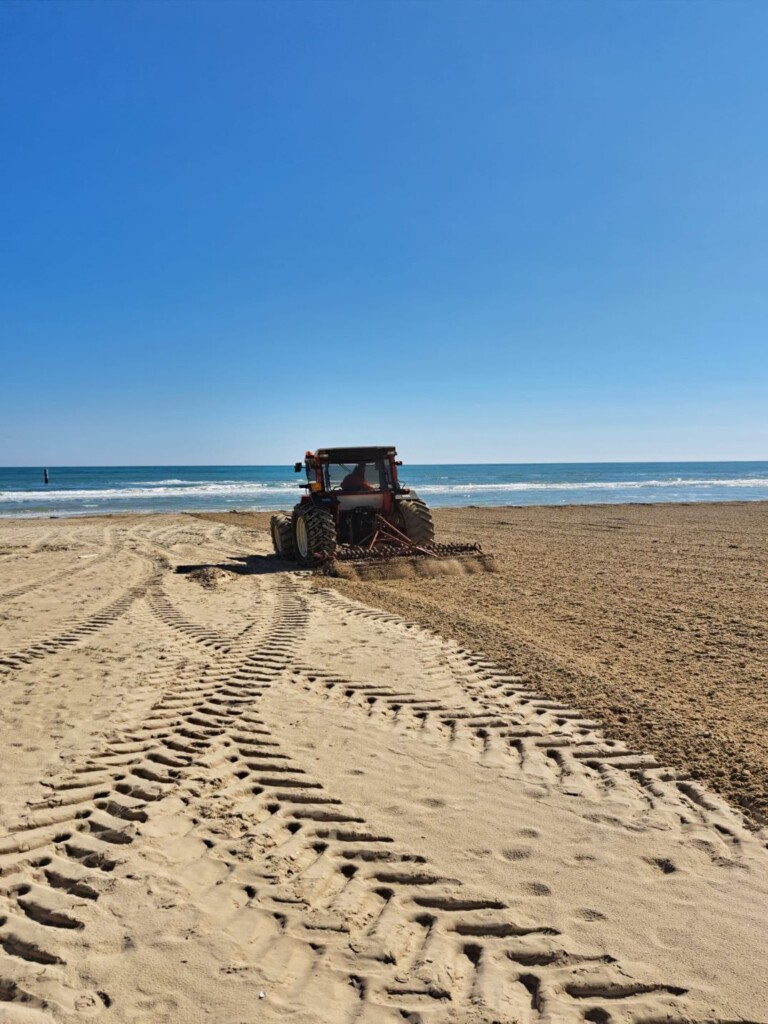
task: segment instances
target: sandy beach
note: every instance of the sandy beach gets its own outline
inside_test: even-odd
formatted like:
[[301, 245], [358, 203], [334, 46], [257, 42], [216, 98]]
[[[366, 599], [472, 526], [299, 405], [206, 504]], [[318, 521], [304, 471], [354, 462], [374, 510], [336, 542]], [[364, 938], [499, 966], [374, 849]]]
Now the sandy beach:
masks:
[[266, 514], [162, 515], [0, 522], [0, 779], [0, 1021], [28, 1024], [98, 1020], [136, 1024], [274, 1021], [385, 1024], [575, 1022], [768, 1021], [768, 869], [766, 725], [768, 511], [755, 505], [456, 509], [436, 513], [440, 539], [478, 540], [497, 557], [496, 574], [382, 582], [318, 579], [271, 559]]
[[435, 510], [440, 536], [448, 540], [475, 539], [496, 556], [498, 575], [420, 581], [416, 589], [408, 583], [341, 584], [346, 593], [417, 620], [471, 647], [478, 647], [512, 670], [523, 673], [550, 696], [584, 709], [604, 721], [612, 735], [690, 773], [745, 809], [758, 822], [768, 818], [768, 503], [600, 506]]

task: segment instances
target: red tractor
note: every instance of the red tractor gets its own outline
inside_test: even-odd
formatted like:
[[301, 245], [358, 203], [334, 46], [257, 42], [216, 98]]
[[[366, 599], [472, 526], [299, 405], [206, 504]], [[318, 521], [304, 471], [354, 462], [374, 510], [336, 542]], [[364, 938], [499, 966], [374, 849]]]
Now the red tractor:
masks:
[[415, 493], [400, 485], [398, 478], [398, 462], [394, 446], [378, 447], [324, 448], [306, 454], [304, 462], [295, 463], [295, 472], [306, 471], [307, 482], [299, 485], [307, 490], [291, 513], [279, 512], [271, 518], [271, 532], [275, 552], [281, 558], [295, 560], [306, 566], [314, 566], [340, 559], [388, 558], [397, 555], [437, 555], [445, 553], [444, 546], [434, 544], [434, 526], [429, 508]]

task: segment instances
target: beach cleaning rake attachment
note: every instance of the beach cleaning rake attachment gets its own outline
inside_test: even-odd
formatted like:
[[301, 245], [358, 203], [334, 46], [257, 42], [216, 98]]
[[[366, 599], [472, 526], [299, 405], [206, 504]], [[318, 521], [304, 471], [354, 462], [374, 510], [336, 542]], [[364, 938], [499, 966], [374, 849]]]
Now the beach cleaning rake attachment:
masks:
[[443, 544], [434, 542], [421, 544], [416, 544], [404, 533], [380, 515], [376, 515], [372, 535], [361, 543], [341, 546], [329, 557], [325, 559], [326, 562], [337, 561], [345, 562], [350, 561], [383, 560], [406, 557], [418, 557], [435, 558], [482, 554], [480, 544]]
[[316, 566], [316, 571], [323, 575], [362, 580], [386, 580], [464, 575], [496, 571], [493, 555], [484, 554], [479, 544], [430, 542], [422, 544], [415, 543], [385, 519], [378, 517], [372, 536], [364, 543], [340, 546], [333, 554]]

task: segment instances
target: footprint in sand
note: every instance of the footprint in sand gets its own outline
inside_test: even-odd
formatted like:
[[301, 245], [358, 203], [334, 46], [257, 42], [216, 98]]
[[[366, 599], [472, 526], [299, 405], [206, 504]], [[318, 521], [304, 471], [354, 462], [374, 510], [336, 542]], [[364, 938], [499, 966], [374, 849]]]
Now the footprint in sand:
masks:
[[541, 882], [536, 881], [532, 882], [526, 882], [519, 884], [522, 891], [530, 895], [537, 896], [547, 896], [551, 895], [551, 890], [549, 886]]
[[530, 857], [532, 853], [532, 849], [525, 847], [507, 847], [501, 849], [500, 853], [502, 858], [511, 862], [524, 860]]
[[677, 867], [672, 861], [667, 858], [660, 857], [658, 858], [645, 858], [646, 862], [652, 867], [657, 869], [664, 874], [670, 874], [677, 871]]
[[581, 918], [582, 920], [591, 922], [607, 920], [606, 915], [598, 911], [591, 908], [581, 908], [575, 911], [577, 917]]

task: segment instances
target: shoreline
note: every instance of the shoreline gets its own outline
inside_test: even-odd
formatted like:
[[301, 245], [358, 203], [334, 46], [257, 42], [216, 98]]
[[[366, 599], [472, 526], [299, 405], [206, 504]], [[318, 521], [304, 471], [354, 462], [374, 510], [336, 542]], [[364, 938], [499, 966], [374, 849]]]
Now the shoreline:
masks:
[[[474, 503], [442, 505], [428, 502], [432, 510], [441, 514], [453, 512], [504, 510], [520, 510], [597, 509], [646, 508], [695, 508], [701, 506], [743, 506], [768, 505], [768, 498], [704, 499], [693, 501], [644, 501], [549, 503], [533, 504], [499, 504], [479, 505]], [[150, 509], [89, 512], [68, 512], [56, 514], [38, 513], [21, 514], [17, 513], [0, 514], [0, 523], [26, 522], [36, 520], [75, 520], [132, 517], [189, 515], [196, 516], [214, 515], [269, 516], [291, 507], [291, 501], [271, 509], [242, 507], [234, 508], [182, 508], [158, 511]]]

